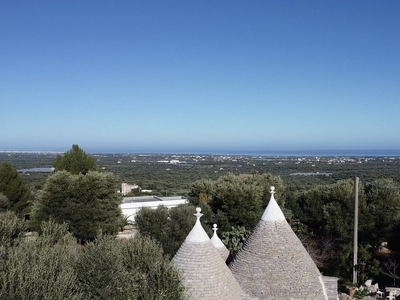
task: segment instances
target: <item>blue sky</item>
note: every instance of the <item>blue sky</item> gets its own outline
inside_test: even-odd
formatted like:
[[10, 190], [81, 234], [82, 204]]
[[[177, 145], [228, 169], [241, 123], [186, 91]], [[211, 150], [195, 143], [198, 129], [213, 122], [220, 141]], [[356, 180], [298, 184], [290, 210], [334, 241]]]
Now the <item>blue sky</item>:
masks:
[[43, 150], [66, 151], [75, 143], [86, 151], [177, 152], [219, 150], [247, 151], [274, 148], [400, 148], [400, 0], [377, 1], [133, 1], [0, 1], [0, 150]]

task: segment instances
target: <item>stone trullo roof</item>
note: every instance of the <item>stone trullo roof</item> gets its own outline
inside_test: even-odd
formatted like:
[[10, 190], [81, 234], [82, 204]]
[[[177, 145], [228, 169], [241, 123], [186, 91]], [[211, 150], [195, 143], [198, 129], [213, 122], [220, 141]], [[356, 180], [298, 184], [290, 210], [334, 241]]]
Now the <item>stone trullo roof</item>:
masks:
[[226, 261], [229, 255], [229, 251], [218, 236], [217, 233], [218, 227], [217, 229], [217, 224], [213, 224], [213, 231], [214, 231], [211, 241], [215, 248], [217, 249], [221, 256], [224, 261]]
[[251, 235], [230, 265], [233, 274], [241, 286], [244, 292], [260, 299], [302, 299], [325, 300], [327, 297], [321, 275], [319, 271], [304, 247], [287, 222], [279, 206], [274, 198], [274, 187], [271, 187], [271, 199], [261, 219]]
[[243, 291], [233, 276], [230, 270], [225, 263], [217, 249], [214, 247], [210, 239], [200, 223], [200, 217], [202, 216], [200, 208], [196, 208], [197, 212], [195, 215], [197, 220], [193, 228], [174, 257], [173, 262], [178, 269], [182, 272], [183, 276], [184, 285], [186, 289], [186, 295], [188, 299], [200, 300], [217, 299], [219, 300], [244, 299]]

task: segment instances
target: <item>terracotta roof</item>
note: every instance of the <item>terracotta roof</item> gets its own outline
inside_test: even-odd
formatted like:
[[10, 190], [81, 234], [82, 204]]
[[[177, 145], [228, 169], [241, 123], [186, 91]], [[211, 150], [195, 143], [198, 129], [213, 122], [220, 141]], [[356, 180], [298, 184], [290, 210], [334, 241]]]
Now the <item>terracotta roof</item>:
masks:
[[197, 208], [197, 212], [195, 215], [197, 219], [196, 223], [176, 254], [173, 259], [173, 262], [182, 273], [186, 290], [186, 295], [188, 299], [200, 299], [204, 300], [211, 299], [215, 300], [232, 299], [246, 299], [241, 288], [233, 276], [230, 270], [227, 266], [214, 246], [200, 223], [201, 209]]
[[271, 199], [261, 219], [251, 235], [230, 265], [233, 274], [245, 292], [260, 299], [304, 299], [323, 300], [327, 299], [325, 288], [322, 280], [322, 276], [301, 242], [297, 237], [286, 220], [274, 197], [274, 189], [272, 186], [271, 191]]

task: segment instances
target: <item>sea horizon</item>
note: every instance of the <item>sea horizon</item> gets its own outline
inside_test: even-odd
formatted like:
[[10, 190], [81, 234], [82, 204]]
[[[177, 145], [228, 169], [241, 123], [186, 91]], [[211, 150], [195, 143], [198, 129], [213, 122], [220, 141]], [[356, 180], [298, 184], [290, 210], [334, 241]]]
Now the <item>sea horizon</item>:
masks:
[[[170, 149], [166, 150], [158, 149], [123, 149], [107, 150], [98, 148], [100, 149], [89, 149], [86, 153], [94, 155], [99, 154], [121, 154], [144, 155], [213, 155], [248, 156], [266, 156], [270, 157], [291, 156], [329, 156], [368, 157], [396, 157], [400, 156], [400, 149], [395, 148], [381, 149], [371, 149], [363, 148], [357, 149], [351, 148], [347, 149], [341, 148], [337, 149], [331, 148], [273, 148], [252, 150], [238, 149]], [[62, 151], [43, 150], [0, 150], [0, 153], [59, 153], [61, 154], [69, 150]]]

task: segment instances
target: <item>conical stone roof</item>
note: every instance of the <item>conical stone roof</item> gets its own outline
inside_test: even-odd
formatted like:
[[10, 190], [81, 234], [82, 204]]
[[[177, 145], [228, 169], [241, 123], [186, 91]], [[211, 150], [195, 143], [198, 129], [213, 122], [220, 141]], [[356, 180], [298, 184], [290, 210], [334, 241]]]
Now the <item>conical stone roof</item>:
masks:
[[211, 241], [215, 248], [217, 249], [221, 256], [224, 261], [226, 261], [229, 255], [229, 251], [218, 236], [217, 233], [218, 227], [217, 229], [217, 224], [213, 224], [213, 231], [214, 231]]
[[274, 189], [272, 186], [271, 191], [271, 199], [261, 219], [251, 235], [230, 265], [233, 274], [241, 286], [245, 293], [263, 299], [289, 299], [326, 300], [327, 298], [321, 274], [304, 247], [287, 222], [283, 214], [274, 197]]
[[197, 219], [196, 223], [176, 254], [173, 259], [173, 263], [182, 273], [187, 298], [193, 300], [205, 300], [244, 299], [243, 291], [233, 276], [230, 270], [222, 259], [220, 254], [214, 246], [200, 223], [201, 209], [197, 208], [197, 212], [195, 215]]

